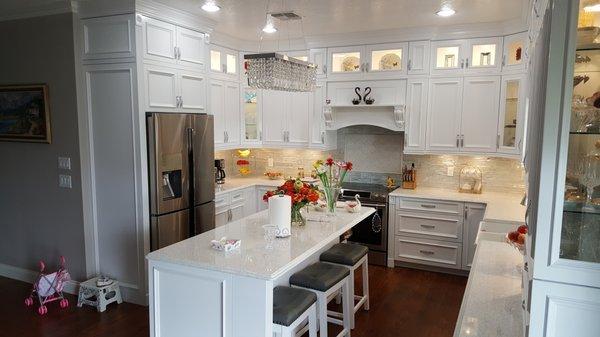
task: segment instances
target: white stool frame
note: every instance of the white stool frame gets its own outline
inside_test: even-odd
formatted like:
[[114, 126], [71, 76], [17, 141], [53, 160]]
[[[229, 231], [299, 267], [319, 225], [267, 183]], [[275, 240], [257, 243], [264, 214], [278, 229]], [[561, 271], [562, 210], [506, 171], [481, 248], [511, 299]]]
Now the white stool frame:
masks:
[[[370, 307], [369, 302], [369, 294], [368, 271], [368, 254], [364, 255], [357, 263], [352, 266], [330, 262], [325, 261], [321, 261], [321, 262], [345, 267], [349, 269], [350, 273], [349, 277], [350, 279], [350, 291], [353, 296], [353, 299], [358, 301], [355, 305], [353, 300], [352, 302], [353, 306], [353, 311], [351, 317], [351, 328], [354, 329], [355, 327], [355, 315], [358, 310], [364, 305], [364, 310], [368, 311]], [[361, 296], [355, 294], [354, 279], [354, 273], [362, 264], [362, 275], [363, 295]], [[329, 311], [329, 315], [337, 317], [342, 317], [341, 313], [333, 311]], [[339, 294], [336, 298], [336, 302], [340, 303], [339, 302]]]
[[[309, 332], [309, 337], [317, 337], [317, 303], [315, 302], [303, 313], [289, 326], [280, 325], [276, 323], [273, 323], [273, 332], [281, 337], [291, 337], [302, 336], [306, 332], [307, 328]], [[295, 331], [303, 322], [308, 319], [308, 324], [304, 327], [298, 331]]]
[[[305, 289], [316, 293], [317, 297], [317, 307], [319, 326], [319, 337], [328, 337], [327, 324], [329, 322], [343, 326], [342, 330], [336, 337], [346, 336], [351, 337], [352, 302], [350, 287], [351, 284], [349, 275], [346, 277], [324, 292], [313, 289], [295, 285], [290, 285], [293, 287]], [[333, 295], [341, 291], [342, 295], [342, 305], [343, 311], [341, 315], [343, 320], [328, 317], [327, 305]]]

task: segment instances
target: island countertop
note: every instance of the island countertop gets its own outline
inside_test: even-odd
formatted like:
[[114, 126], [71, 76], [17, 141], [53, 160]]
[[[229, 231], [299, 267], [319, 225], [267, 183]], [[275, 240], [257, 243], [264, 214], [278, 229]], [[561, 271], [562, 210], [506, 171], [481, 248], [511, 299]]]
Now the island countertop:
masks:
[[[285, 238], [274, 238], [272, 248], [268, 248], [264, 233], [263, 225], [268, 224], [268, 210], [263, 211], [217, 228], [148, 254], [147, 259], [153, 261], [160, 261], [192, 267], [269, 280], [274, 280], [301, 263], [307, 258], [335, 240], [346, 231], [373, 213], [375, 209], [368, 207], [363, 207], [358, 213], [349, 213], [342, 209], [338, 209], [334, 217], [327, 217], [325, 213], [313, 211], [306, 215], [307, 221], [306, 225], [301, 227], [292, 226], [292, 236]], [[241, 239], [241, 248], [228, 252], [221, 252], [211, 248], [211, 241], [223, 238]]]

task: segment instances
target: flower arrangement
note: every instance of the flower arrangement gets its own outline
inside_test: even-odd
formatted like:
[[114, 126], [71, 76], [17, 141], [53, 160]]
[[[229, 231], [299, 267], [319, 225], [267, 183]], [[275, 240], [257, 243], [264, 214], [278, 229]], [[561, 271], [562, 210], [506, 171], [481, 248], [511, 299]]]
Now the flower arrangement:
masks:
[[344, 162], [342, 161], [336, 162], [331, 156], [324, 161], [322, 160], [317, 160], [313, 165], [317, 175], [323, 186], [324, 192], [326, 199], [328, 211], [331, 213], [335, 213], [335, 207], [340, 188], [348, 172], [352, 170], [353, 166], [352, 162]]
[[294, 223], [305, 224], [305, 220], [301, 217], [300, 210], [309, 203], [316, 203], [319, 198], [319, 191], [316, 186], [303, 182], [299, 179], [291, 179], [285, 181], [283, 185], [279, 186], [276, 190], [266, 192], [263, 196], [263, 201], [267, 201], [272, 196], [280, 194], [289, 195], [292, 201], [292, 222]]

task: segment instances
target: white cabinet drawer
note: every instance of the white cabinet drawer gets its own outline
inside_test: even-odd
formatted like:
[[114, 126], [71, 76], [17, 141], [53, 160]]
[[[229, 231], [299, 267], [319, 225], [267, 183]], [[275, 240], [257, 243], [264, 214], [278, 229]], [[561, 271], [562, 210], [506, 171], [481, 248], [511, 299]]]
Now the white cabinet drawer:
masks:
[[237, 190], [239, 191], [231, 192], [230, 197], [230, 202], [232, 205], [235, 204], [243, 203], [245, 199], [245, 191], [243, 190]]
[[458, 242], [462, 242], [462, 221], [456, 217], [448, 217], [432, 215], [427, 213], [419, 212], [398, 212], [396, 216], [395, 230], [397, 235], [405, 235]]
[[230, 205], [231, 202], [229, 193], [223, 193], [221, 194], [217, 194], [215, 197], [215, 205], [216, 213], [218, 213], [224, 209], [228, 209]]
[[424, 239], [418, 239], [401, 236], [396, 236], [395, 249], [395, 260], [420, 264], [424, 264], [441, 267], [459, 269], [461, 268], [461, 254], [462, 248], [460, 244], [448, 242]]
[[451, 214], [455, 214], [460, 218], [462, 218], [464, 204], [459, 202], [441, 201], [437, 201], [426, 199], [398, 198], [397, 201], [397, 210], [415, 210], [431, 212]]

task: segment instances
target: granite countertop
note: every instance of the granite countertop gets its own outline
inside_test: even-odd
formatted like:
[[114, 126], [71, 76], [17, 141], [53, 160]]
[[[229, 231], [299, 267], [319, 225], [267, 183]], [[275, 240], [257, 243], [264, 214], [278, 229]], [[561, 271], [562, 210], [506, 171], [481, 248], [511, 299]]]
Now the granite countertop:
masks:
[[478, 244], [455, 330], [454, 337], [519, 337], [523, 336], [522, 287], [521, 289], [522, 277], [523, 257], [516, 249], [504, 242], [482, 241]]
[[520, 204], [523, 197], [522, 193], [484, 192], [480, 194], [461, 193], [455, 190], [451, 190], [438, 188], [419, 187], [413, 190], [399, 188], [390, 193], [389, 196], [404, 197], [423, 198], [441, 200], [464, 202], [479, 203], [486, 204], [486, 208], [483, 220], [488, 221], [519, 223], [524, 223], [526, 207]]
[[[262, 226], [268, 223], [268, 210], [263, 211], [153, 252], [147, 255], [148, 260], [165, 262], [193, 267], [270, 280], [276, 279], [330, 243], [338, 239], [340, 235], [376, 211], [372, 207], [362, 207], [361, 212], [351, 213], [339, 209], [334, 217], [327, 217], [323, 212], [312, 212], [306, 215], [307, 223], [304, 227], [293, 227], [291, 237], [274, 239], [271, 248], [267, 248], [267, 243]], [[211, 248], [211, 241], [223, 237], [241, 240], [241, 248], [230, 252], [217, 251]]]

